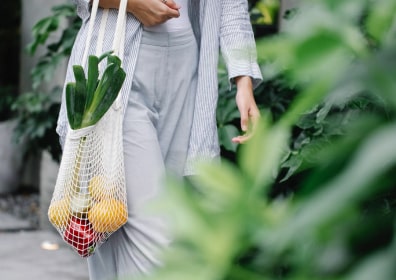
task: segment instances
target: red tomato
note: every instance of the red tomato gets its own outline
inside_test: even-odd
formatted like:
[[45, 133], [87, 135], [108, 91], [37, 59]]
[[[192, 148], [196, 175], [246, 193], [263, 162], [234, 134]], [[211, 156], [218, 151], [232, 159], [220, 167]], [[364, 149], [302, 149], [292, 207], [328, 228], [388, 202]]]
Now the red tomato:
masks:
[[96, 235], [92, 228], [92, 226], [87, 219], [81, 219], [73, 216], [70, 221], [66, 230], [63, 237], [66, 242], [73, 246], [78, 253], [82, 257], [87, 257], [93, 254], [95, 247]]

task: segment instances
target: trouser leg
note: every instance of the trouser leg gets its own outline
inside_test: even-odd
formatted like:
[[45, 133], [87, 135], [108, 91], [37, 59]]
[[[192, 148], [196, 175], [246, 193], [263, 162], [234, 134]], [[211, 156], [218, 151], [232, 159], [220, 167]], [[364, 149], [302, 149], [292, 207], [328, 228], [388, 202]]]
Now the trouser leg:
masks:
[[[163, 182], [165, 174], [165, 169], [171, 169], [174, 174], [182, 175], [187, 151], [193, 108], [195, 81], [195, 68], [197, 56], [191, 49], [197, 52], [195, 40], [190, 37], [188, 45], [172, 48], [142, 44], [140, 51], [131, 92], [124, 122], [124, 150], [129, 218], [127, 223], [109, 238], [88, 261], [91, 280], [105, 280], [120, 279], [148, 273], [161, 263], [158, 259], [159, 251], [171, 241], [167, 222], [165, 217], [154, 211], [147, 210], [160, 196], [165, 189]], [[158, 40], [161, 45], [163, 40]]]
[[110, 237], [108, 241], [101, 246], [93, 256], [88, 259], [90, 276], [94, 280], [114, 279], [123, 275], [133, 276], [146, 273], [152, 269], [153, 265], [159, 265], [156, 256], [160, 247], [168, 243], [168, 238], [164, 226], [164, 220], [160, 217], [149, 212], [147, 208], [159, 195], [162, 189], [161, 183], [164, 173], [164, 166], [161, 151], [157, 139], [155, 129], [151, 122], [137, 119], [124, 122], [124, 155], [126, 175], [128, 209], [129, 215], [127, 223]]

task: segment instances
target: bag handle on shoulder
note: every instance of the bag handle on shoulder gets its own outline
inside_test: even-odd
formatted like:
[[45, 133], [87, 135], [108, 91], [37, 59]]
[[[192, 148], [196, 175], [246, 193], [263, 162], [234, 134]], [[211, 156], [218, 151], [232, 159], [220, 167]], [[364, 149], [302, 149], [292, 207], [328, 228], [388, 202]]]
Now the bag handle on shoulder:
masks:
[[[114, 36], [112, 49], [115, 55], [117, 55], [123, 62], [124, 50], [125, 39], [126, 19], [126, 14], [127, 0], [120, 0], [120, 4], [117, 19], [115, 32]], [[93, 0], [90, 19], [86, 41], [83, 56], [82, 65], [86, 65], [88, 57], [89, 48], [91, 43], [94, 25], [99, 5], [99, 0]], [[96, 55], [99, 56], [103, 53], [103, 45], [106, 27], [109, 11], [109, 9], [104, 9], [101, 20], [98, 37], [96, 48]], [[120, 93], [112, 107], [117, 110], [122, 107], [121, 95]]]
[[123, 54], [124, 45], [122, 43], [124, 42], [123, 37], [125, 40], [125, 32], [126, 18], [126, 14], [127, 0], [121, 0], [118, 15], [113, 43], [113, 49], [116, 55], [118, 55], [121, 59], [122, 61], [121, 54]]
[[[124, 48], [125, 38], [126, 14], [127, 0], [120, 0], [120, 3], [116, 25], [116, 28], [114, 36], [112, 49], [115, 55], [119, 56], [122, 61], [123, 59]], [[99, 5], [99, 0], [93, 0], [90, 19], [86, 41], [85, 45], [83, 58], [82, 63], [85, 65], [87, 62], [89, 47], [91, 43], [94, 25]], [[102, 51], [103, 44], [106, 26], [109, 12], [109, 9], [104, 9], [101, 21], [96, 49], [96, 55], [101, 55]]]

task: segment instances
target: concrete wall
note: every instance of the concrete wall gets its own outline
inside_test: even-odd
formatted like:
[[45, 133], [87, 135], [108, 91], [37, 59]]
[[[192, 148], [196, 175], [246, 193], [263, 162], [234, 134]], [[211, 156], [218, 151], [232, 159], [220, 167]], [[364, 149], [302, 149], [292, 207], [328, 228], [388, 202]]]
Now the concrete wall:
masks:
[[[67, 0], [22, 0], [22, 12], [21, 35], [21, 56], [20, 81], [20, 91], [23, 93], [31, 90], [31, 81], [30, 74], [31, 70], [37, 62], [39, 56], [45, 53], [45, 47], [39, 47], [36, 54], [33, 58], [25, 52], [25, 48], [32, 40], [32, 28], [37, 22], [39, 20], [51, 14], [51, 7], [68, 2]], [[52, 81], [43, 87], [44, 90], [51, 89], [55, 85], [62, 83], [65, 76], [64, 67], [59, 68]], [[61, 34], [56, 34], [49, 39], [50, 42], [58, 39]]]
[[[67, 0], [22, 0], [21, 50], [20, 85], [21, 93], [30, 91], [32, 82], [30, 76], [31, 70], [37, 62], [39, 57], [46, 52], [45, 47], [39, 47], [35, 56], [33, 58], [24, 51], [25, 46], [32, 41], [32, 28], [37, 21], [51, 14], [51, 7], [68, 2]], [[51, 228], [47, 216], [47, 211], [54, 187], [59, 166], [51, 158], [46, 152], [41, 157], [30, 159], [30, 164], [24, 169], [23, 183], [27, 185], [38, 186], [40, 193], [40, 226], [43, 228]], [[65, 63], [59, 66], [51, 82], [45, 84], [40, 88], [45, 92], [49, 92], [55, 85], [63, 85], [65, 75], [66, 65]], [[58, 33], [49, 38], [49, 42], [57, 41], [62, 34]]]
[[20, 152], [21, 147], [15, 143], [12, 138], [13, 132], [16, 125], [16, 120], [8, 120], [10, 121], [0, 122], [0, 140], [1, 138], [0, 147], [0, 195], [7, 194], [11, 193], [17, 190], [20, 184], [20, 177], [22, 173], [22, 167], [23, 165], [22, 156]]

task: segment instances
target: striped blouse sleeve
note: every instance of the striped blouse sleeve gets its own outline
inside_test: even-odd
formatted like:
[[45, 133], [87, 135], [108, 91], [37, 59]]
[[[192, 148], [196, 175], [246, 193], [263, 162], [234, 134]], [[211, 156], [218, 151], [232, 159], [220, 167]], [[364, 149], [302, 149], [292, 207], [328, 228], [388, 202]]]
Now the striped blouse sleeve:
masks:
[[261, 72], [257, 62], [257, 55], [255, 41], [248, 10], [248, 4], [246, 0], [222, 0], [222, 10], [220, 32], [220, 46], [223, 57], [227, 66], [228, 74], [230, 80], [238, 76], [244, 75], [252, 77], [254, 88], [261, 82], [262, 78]]
[[76, 6], [78, 16], [84, 21], [88, 19], [90, 16], [90, 4], [91, 0], [73, 0], [73, 1]]

